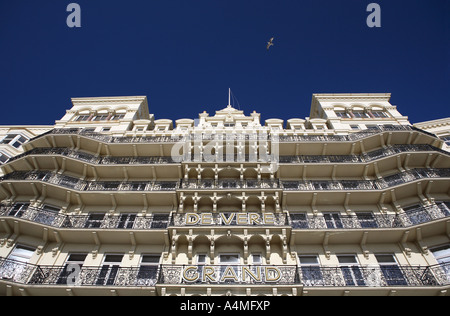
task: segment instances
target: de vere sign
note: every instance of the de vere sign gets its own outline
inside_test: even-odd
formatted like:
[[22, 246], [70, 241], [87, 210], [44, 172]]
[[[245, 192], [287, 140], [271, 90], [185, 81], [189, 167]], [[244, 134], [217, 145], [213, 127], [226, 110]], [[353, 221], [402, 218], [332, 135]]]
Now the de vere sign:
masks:
[[229, 213], [186, 213], [185, 216], [185, 225], [276, 225], [275, 220], [275, 215], [272, 213], [241, 213], [231, 212]]

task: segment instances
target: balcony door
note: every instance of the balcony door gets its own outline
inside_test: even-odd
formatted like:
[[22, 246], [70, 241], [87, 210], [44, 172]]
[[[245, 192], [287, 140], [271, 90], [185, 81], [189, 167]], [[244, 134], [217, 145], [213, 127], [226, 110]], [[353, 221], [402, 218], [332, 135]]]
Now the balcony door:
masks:
[[123, 258], [123, 254], [106, 254], [104, 260], [103, 264], [100, 270], [97, 279], [96, 285], [113, 285]]

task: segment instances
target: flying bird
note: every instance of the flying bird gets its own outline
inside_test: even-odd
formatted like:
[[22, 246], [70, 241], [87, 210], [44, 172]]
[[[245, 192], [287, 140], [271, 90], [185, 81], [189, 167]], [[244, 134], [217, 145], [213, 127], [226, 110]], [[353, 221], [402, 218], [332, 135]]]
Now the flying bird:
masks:
[[270, 39], [268, 43], [267, 41], [267, 47], [266, 47], [268, 51], [270, 47], [274, 45], [273, 43], [274, 37], [273, 37], [271, 38]]

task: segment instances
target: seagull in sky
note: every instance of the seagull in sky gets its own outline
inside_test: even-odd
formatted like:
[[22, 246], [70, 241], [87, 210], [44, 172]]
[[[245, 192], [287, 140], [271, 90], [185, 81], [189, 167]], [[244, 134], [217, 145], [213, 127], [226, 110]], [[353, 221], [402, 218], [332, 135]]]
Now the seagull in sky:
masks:
[[267, 41], [267, 47], [266, 47], [268, 51], [270, 47], [274, 45], [273, 43], [274, 37], [271, 37], [269, 41], [268, 43]]

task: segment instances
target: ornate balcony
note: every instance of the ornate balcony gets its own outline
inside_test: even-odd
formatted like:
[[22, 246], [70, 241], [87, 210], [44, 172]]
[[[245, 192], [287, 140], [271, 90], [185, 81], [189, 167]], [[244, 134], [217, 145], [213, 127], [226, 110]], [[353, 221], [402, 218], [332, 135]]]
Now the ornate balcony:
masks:
[[450, 285], [450, 263], [422, 267], [394, 265], [384, 266], [350, 266], [328, 267], [324, 266], [264, 265], [157, 265], [134, 267], [107, 266], [93, 267], [87, 267], [79, 265], [53, 266], [36, 265], [8, 259], [0, 258], [0, 280], [21, 284], [55, 286], [138, 287], [153, 287], [159, 284], [170, 285], [182, 284], [187, 285], [203, 284], [232, 285], [301, 285], [305, 287], [364, 287], [368, 288], [391, 287], [422, 287], [445, 286]]
[[27, 172], [21, 171], [16, 171], [0, 178], [0, 182], [6, 180], [18, 180], [41, 181], [73, 189], [79, 191], [175, 191], [179, 185], [179, 181], [87, 181], [65, 175], [61, 175], [50, 171], [31, 171]]
[[115, 215], [114, 214], [96, 213], [81, 215], [69, 215], [63, 214], [43, 208], [39, 208], [31, 207], [27, 204], [23, 203], [18, 203], [11, 207], [6, 207], [2, 206], [0, 209], [0, 216], [20, 218], [25, 220], [34, 222], [57, 228], [72, 229], [78, 228], [85, 229], [130, 229], [137, 230], [160, 229], [166, 229], [169, 222], [169, 214], [152, 214], [145, 216], [138, 216], [137, 214], [127, 213]]
[[185, 135], [180, 136], [175, 134], [172, 136], [140, 136], [120, 137], [112, 136], [85, 130], [82, 128], [74, 128], [54, 129], [46, 133], [40, 135], [30, 140], [30, 142], [47, 135], [80, 135], [106, 143], [175, 143], [181, 141], [199, 141], [222, 140], [265, 140], [269, 141], [273, 140], [281, 142], [335, 142], [356, 141], [374, 135], [385, 132], [410, 131], [416, 131], [433, 137], [437, 136], [409, 125], [405, 126], [379, 126], [369, 129], [360, 131], [347, 135], [287, 135], [271, 134], [266, 131], [261, 136], [258, 131], [242, 133], [237, 132], [232, 134], [223, 134], [201, 133]]
[[355, 215], [342, 215], [337, 212], [330, 212], [315, 216], [311, 214], [290, 212], [290, 226], [294, 229], [356, 229], [395, 228], [408, 227], [448, 217], [450, 216], [450, 202], [439, 202], [435, 205], [426, 206], [418, 205], [406, 208], [404, 213], [394, 214], [377, 214], [370, 212], [359, 212]]

